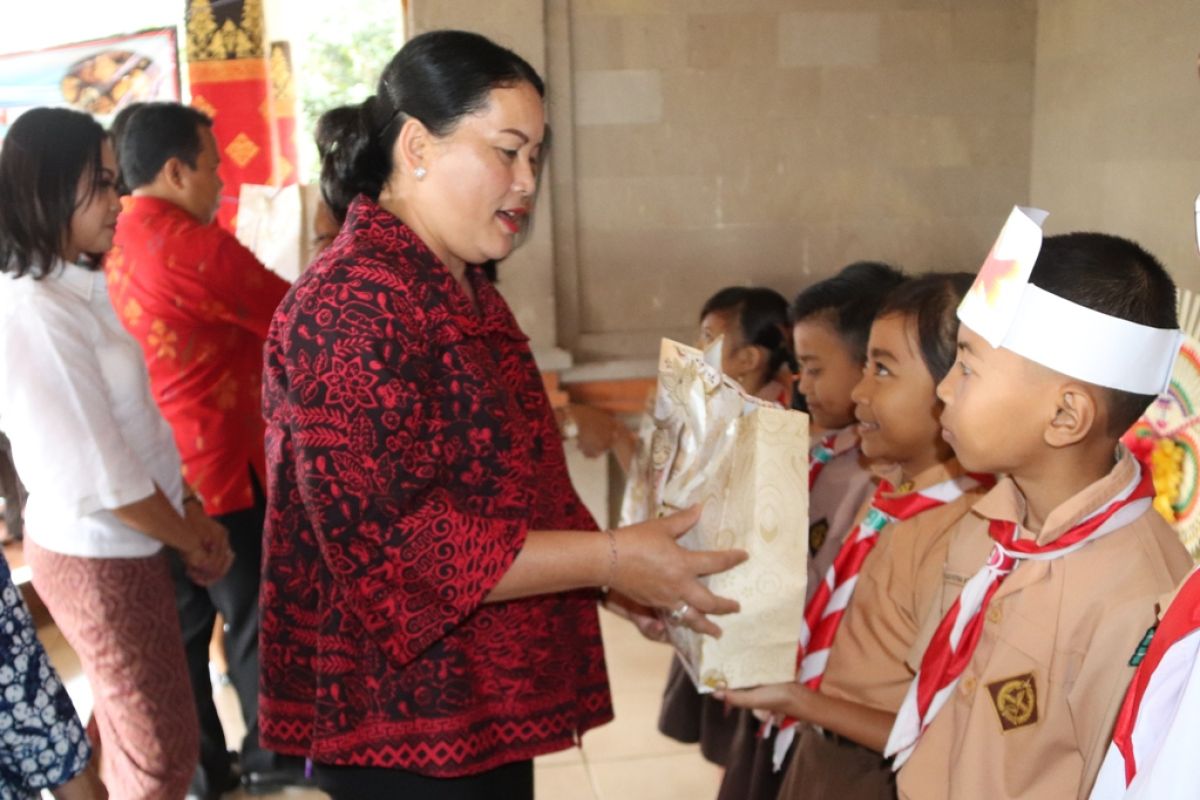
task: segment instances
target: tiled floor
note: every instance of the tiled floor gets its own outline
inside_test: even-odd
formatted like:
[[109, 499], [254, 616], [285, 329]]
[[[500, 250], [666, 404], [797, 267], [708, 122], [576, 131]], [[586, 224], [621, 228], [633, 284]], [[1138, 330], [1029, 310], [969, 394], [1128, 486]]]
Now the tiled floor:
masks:
[[[704, 800], [715, 797], [720, 770], [702, 759], [695, 746], [683, 746], [658, 734], [655, 724], [671, 654], [665, 646], [644, 641], [632, 626], [603, 612], [603, 627], [617, 720], [585, 736], [583, 747], [538, 759], [535, 765], [536, 800]], [[91, 695], [74, 654], [53, 625], [39, 631], [56, 666], [60, 670], [81, 713], [90, 711]], [[241, 737], [235, 696], [231, 688], [221, 689], [217, 702], [232, 741]], [[315, 800], [327, 797], [318, 791], [290, 790], [274, 797]], [[249, 796], [239, 792], [227, 795], [225, 800], [246, 800]]]

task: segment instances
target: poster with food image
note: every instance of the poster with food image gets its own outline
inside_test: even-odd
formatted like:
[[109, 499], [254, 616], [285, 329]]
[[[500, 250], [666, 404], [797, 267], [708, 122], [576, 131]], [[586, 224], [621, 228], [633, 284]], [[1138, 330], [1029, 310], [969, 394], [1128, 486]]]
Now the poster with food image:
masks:
[[0, 137], [17, 117], [27, 109], [42, 106], [66, 106], [97, 116], [104, 124], [130, 103], [160, 100], [179, 100], [181, 96], [177, 34], [174, 26], [135, 33], [63, 45], [35, 51], [0, 55]]

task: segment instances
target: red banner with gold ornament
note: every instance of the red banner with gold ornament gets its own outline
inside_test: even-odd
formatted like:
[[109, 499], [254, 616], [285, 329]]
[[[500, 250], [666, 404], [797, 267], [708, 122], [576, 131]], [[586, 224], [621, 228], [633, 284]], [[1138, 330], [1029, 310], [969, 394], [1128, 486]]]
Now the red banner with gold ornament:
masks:
[[297, 182], [296, 111], [297, 107], [290, 46], [287, 42], [272, 42], [270, 46], [269, 69], [271, 88], [271, 114], [274, 126], [276, 147], [274, 164], [275, 168], [270, 185], [283, 186]]
[[210, 116], [221, 159], [220, 175], [224, 183], [218, 220], [227, 230], [235, 231], [238, 196], [242, 183], [270, 184], [276, 173], [277, 137], [272, 112], [271, 87], [262, 0], [187, 0], [187, 47], [189, 82], [193, 105]]

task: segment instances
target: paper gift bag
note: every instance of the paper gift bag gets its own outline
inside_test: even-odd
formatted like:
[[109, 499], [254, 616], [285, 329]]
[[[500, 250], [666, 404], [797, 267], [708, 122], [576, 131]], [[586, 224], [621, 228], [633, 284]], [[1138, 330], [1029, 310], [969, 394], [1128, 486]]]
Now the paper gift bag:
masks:
[[293, 281], [303, 272], [302, 248], [304, 237], [301, 187], [296, 184], [280, 187], [250, 184], [243, 184], [240, 188], [236, 234], [239, 241], [254, 253], [262, 263], [285, 280]]
[[632, 471], [623, 506], [623, 525], [704, 503], [700, 523], [679, 541], [685, 548], [706, 550], [740, 548], [749, 552], [749, 560], [731, 570], [704, 579], [712, 592], [738, 600], [742, 611], [716, 620], [723, 630], [721, 639], [700, 635], [682, 626], [669, 626], [671, 638], [699, 691], [705, 694], [721, 687], [738, 688], [792, 680], [803, 613], [807, 570], [808, 416], [751, 397], [714, 365], [720, 358], [674, 342], [664, 340], [660, 354], [659, 380], [653, 417], [644, 424], [641, 450]]

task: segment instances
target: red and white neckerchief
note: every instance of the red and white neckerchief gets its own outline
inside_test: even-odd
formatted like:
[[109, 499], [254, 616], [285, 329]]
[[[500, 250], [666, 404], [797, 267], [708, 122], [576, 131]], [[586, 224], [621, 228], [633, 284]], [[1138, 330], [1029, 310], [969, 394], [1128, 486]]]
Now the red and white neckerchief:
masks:
[[834, 432], [824, 436], [810, 449], [808, 482], [810, 491], [812, 490], [818, 477], [826, 464], [836, 456], [834, 446], [839, 432]]
[[841, 447], [837, 447], [837, 440], [844, 431], [835, 431], [825, 435], [815, 444], [810, 448], [809, 463], [809, 488], [811, 492], [818, 477], [826, 465], [834, 458], [858, 446], [858, 438], [847, 436]]
[[908, 759], [922, 734], [949, 698], [971, 658], [983, 630], [984, 611], [1002, 582], [1022, 560], [1051, 560], [1067, 555], [1108, 534], [1131, 523], [1151, 508], [1154, 489], [1150, 473], [1135, 462], [1136, 471], [1132, 479], [1110, 503], [1094, 512], [1049, 544], [1040, 547], [1033, 539], [1019, 539], [1018, 525], [998, 519], [990, 521], [989, 534], [995, 543], [987, 562], [967, 583], [937, 629], [922, 658], [919, 670], [908, 690], [888, 740], [884, 756], [895, 756], [892, 768], [898, 770]]
[[[924, 489], [895, 496], [895, 488], [886, 480], [880, 482], [865, 516], [843, 543], [831, 566], [827, 569], [822, 581], [806, 605], [797, 658], [797, 682], [815, 691], [819, 689], [836, 633], [854, 592], [862, 565], [879, 540], [880, 533], [888, 524], [909, 519], [929, 510], [957, 500], [965, 493], [981, 485], [981, 478], [965, 475], [950, 479]], [[774, 762], [777, 771], [794, 738], [795, 720], [785, 719], [781, 724], [775, 743]]]
[[[1194, 760], [1195, 733], [1200, 727], [1200, 717], [1197, 713], [1197, 660], [1200, 650], [1200, 572], [1200, 567], [1192, 572], [1179, 589], [1156, 628], [1134, 675], [1117, 718], [1111, 743], [1091, 794], [1095, 800], [1125, 797], [1127, 788], [1134, 797], [1151, 797], [1167, 793], [1174, 797], [1195, 797], [1198, 786]], [[1134, 791], [1134, 780], [1143, 768], [1147, 770]]]

